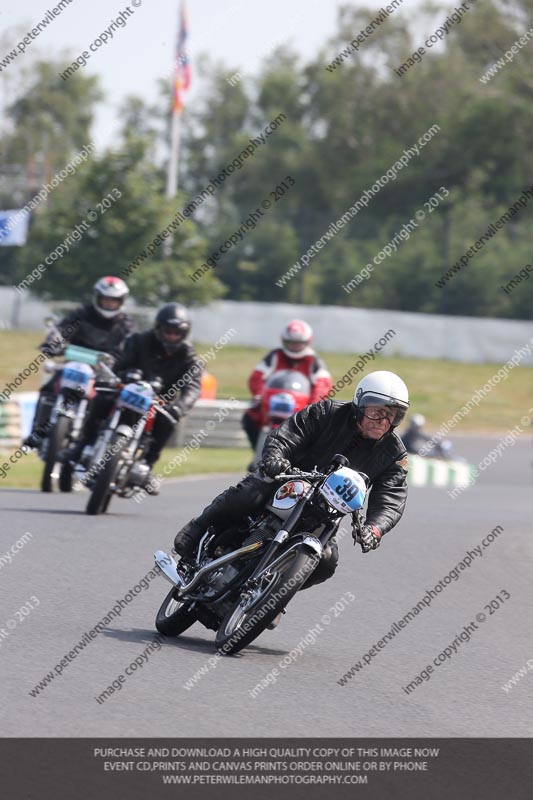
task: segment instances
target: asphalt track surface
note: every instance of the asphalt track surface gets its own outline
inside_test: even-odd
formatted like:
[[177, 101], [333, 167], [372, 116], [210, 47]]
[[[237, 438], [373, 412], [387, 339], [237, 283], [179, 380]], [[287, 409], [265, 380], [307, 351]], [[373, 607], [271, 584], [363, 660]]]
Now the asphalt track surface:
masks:
[[[160, 496], [141, 503], [114, 499], [106, 516], [89, 517], [83, 512], [87, 494], [47, 495], [28, 490], [0, 492], [3, 523], [0, 538], [0, 556], [27, 530], [33, 536], [0, 572], [2, 595], [0, 625], [2, 736], [287, 736], [516, 737], [533, 735], [533, 669], [507, 693], [501, 688], [533, 655], [533, 469], [533, 441], [525, 436], [483, 473], [478, 483], [453, 501], [444, 489], [412, 488], [404, 518], [377, 552], [363, 556], [347, 534], [340, 542], [341, 562], [333, 580], [295, 597], [277, 630], [266, 632], [237, 657], [216, 659], [190, 690], [184, 685], [215, 656], [214, 633], [197, 624], [178, 639], [165, 639], [159, 651], [153, 644], [155, 614], [169, 585], [161, 578], [153, 579], [79, 655], [34, 698], [28, 693], [151, 568], [154, 549], [170, 549], [175, 531], [236, 476], [181, 480], [164, 484]], [[337, 681], [431, 589], [499, 524], [505, 530], [423, 610], [342, 687]], [[474, 635], [408, 695], [403, 689], [481, 613], [487, 614]], [[475, 464], [497, 444], [497, 439], [457, 439], [457, 450]], [[94, 700], [148, 648], [151, 656], [104, 703]], [[504, 590], [511, 595], [492, 613], [484, 607]], [[249, 692], [270, 673], [275, 681], [252, 697]], [[35, 606], [24, 618], [19, 610], [29, 600]], [[333, 609], [344, 595], [345, 610]]]

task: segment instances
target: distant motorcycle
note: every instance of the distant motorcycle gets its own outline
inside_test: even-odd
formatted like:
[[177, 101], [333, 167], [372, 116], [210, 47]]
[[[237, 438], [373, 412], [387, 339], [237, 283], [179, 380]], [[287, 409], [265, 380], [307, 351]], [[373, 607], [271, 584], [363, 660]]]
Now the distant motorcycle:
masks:
[[193, 566], [182, 560], [177, 562], [163, 551], [155, 552], [155, 561], [162, 574], [173, 586], [156, 614], [156, 629], [165, 636], [178, 636], [198, 621], [207, 628], [216, 631], [216, 645], [220, 653], [226, 655], [236, 653], [256, 639], [272, 622], [305, 583], [319, 563], [322, 553], [336, 533], [343, 517], [348, 514], [353, 515], [356, 528], [360, 533], [362, 521], [360, 511], [365, 501], [368, 477], [347, 467], [348, 459], [337, 454], [327, 472], [304, 472], [295, 468], [277, 477], [286, 481], [280, 486], [273, 486], [271, 499], [262, 510], [245, 518], [241, 524], [217, 531], [210, 527], [199, 542]]
[[[59, 456], [60, 452], [73, 445], [79, 440], [87, 413], [90, 401], [94, 397], [95, 369], [100, 353], [94, 350], [82, 347], [68, 345], [64, 352], [65, 362], [46, 361], [44, 368], [47, 372], [61, 371], [56, 387], [56, 397], [47, 426], [47, 434], [41, 439], [38, 449], [38, 455], [45, 462], [41, 482], [41, 492], [53, 492], [56, 479], [61, 492], [70, 492], [73, 487], [73, 469], [71, 463], [60, 463]], [[53, 318], [47, 318], [47, 325], [59, 342], [62, 338]]]
[[150, 446], [153, 424], [157, 413], [162, 414], [175, 425], [175, 419], [159, 404], [158, 393], [162, 385], [160, 380], [144, 381], [139, 371], [130, 371], [124, 385], [102, 359], [99, 366], [107, 373], [108, 386], [97, 387], [96, 391], [112, 391], [115, 396], [115, 402], [94, 446], [87, 446], [81, 455], [80, 464], [76, 466], [77, 477], [92, 491], [85, 510], [90, 515], [97, 515], [106, 512], [113, 495], [128, 498], [141, 491], [146, 487], [150, 470], [147, 464], [142, 462]]
[[307, 406], [310, 402], [312, 390], [311, 384], [307, 376], [297, 370], [281, 370], [273, 373], [267, 380], [260, 401], [261, 407], [261, 425], [254, 453], [254, 458], [249, 468], [253, 470], [261, 459], [262, 450], [268, 434], [284, 420]]
[[407, 430], [400, 435], [408, 453], [418, 455], [425, 458], [439, 459], [449, 461], [464, 462], [464, 459], [455, 455], [452, 442], [448, 439], [444, 439], [435, 441], [427, 434], [423, 430], [426, 420], [424, 416], [420, 414], [413, 414], [410, 420]]

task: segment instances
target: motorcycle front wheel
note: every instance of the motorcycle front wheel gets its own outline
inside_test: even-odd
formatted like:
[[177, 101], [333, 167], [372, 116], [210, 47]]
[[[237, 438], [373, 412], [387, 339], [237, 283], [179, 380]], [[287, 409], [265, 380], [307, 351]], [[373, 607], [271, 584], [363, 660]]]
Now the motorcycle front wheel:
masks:
[[73, 485], [73, 466], [69, 463], [64, 463], [61, 468], [59, 476], [59, 488], [61, 492], [71, 492]]
[[163, 635], [177, 637], [195, 623], [198, 618], [196, 609], [191, 607], [190, 603], [175, 598], [176, 590], [172, 589], [165, 598], [157, 614], [155, 624], [158, 631]]
[[224, 618], [216, 634], [216, 645], [219, 652], [224, 655], [235, 654], [259, 636], [284, 608], [309, 577], [317, 565], [319, 560], [317, 555], [310, 552], [303, 546], [287, 552], [287, 558], [281, 561], [275, 569], [265, 568], [255, 589], [242, 593], [238, 603]]
[[[72, 422], [70, 418], [61, 415], [58, 416], [54, 426], [49, 435], [48, 446], [41, 482], [41, 491], [47, 493], [52, 492], [54, 488], [53, 482], [56, 475], [55, 469], [58, 464], [58, 454], [61, 450], [65, 449], [68, 443]], [[62, 492], [66, 490], [60, 486]], [[61, 485], [64, 485], [60, 478]]]
[[112, 493], [111, 485], [115, 482], [122, 460], [122, 450], [127, 444], [127, 439], [122, 436], [115, 434], [111, 439], [108, 449], [107, 456], [107, 460], [101, 468], [96, 478], [92, 489], [91, 494], [86, 506], [86, 513], [90, 515], [97, 515], [105, 512], [109, 505]]

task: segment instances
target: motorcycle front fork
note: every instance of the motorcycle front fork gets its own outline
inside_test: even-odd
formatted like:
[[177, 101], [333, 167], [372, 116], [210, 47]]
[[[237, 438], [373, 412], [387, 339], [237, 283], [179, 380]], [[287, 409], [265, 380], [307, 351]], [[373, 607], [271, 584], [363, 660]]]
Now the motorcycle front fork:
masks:
[[88, 405], [88, 400], [84, 398], [79, 401], [77, 408], [72, 411], [72, 413], [68, 414], [72, 418], [73, 422], [70, 437], [73, 442], [77, 442], [79, 440], [85, 418]]
[[[104, 431], [96, 453], [93, 458], [96, 463], [104, 456], [110, 442], [112, 436], [120, 426], [122, 411], [116, 408], [108, 425]], [[128, 467], [136, 460], [136, 455], [139, 448], [145, 427], [142, 423], [133, 427], [133, 434], [122, 454], [124, 460]]]

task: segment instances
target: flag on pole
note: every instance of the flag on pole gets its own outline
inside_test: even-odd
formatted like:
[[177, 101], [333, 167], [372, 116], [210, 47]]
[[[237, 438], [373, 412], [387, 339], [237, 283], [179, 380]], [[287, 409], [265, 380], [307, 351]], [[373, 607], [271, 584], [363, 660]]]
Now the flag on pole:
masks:
[[16, 209], [0, 211], [0, 246], [23, 246], [26, 242], [30, 217], [30, 212], [26, 208], [22, 209]]
[[174, 84], [173, 112], [181, 112], [184, 107], [184, 92], [190, 87], [191, 79], [191, 70], [187, 52], [188, 24], [185, 2], [183, 2], [181, 7], [180, 16], [180, 23], [177, 42], [175, 67]]

